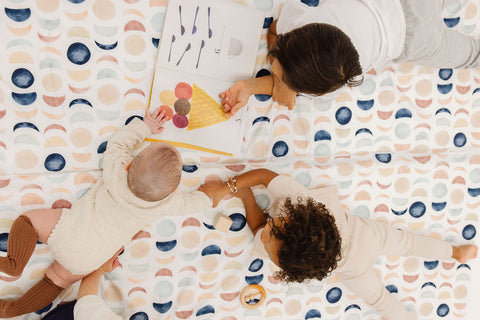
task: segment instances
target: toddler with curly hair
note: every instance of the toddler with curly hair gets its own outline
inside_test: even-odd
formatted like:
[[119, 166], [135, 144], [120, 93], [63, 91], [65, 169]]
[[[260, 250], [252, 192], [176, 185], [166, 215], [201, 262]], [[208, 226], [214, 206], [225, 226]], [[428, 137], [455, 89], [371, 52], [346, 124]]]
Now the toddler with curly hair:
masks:
[[[413, 319], [414, 315], [403, 308], [401, 304], [386, 288], [373, 266], [379, 255], [419, 256], [428, 259], [455, 259], [462, 263], [477, 256], [477, 246], [471, 244], [454, 246], [444, 241], [393, 228], [387, 224], [353, 215], [347, 215], [339, 200], [338, 191], [334, 185], [313, 189], [307, 189], [290, 177], [281, 175], [266, 169], [256, 169], [227, 180], [227, 183], [209, 182], [199, 188], [213, 199], [214, 207], [227, 194], [231, 194], [241, 199], [245, 207], [247, 223], [254, 235], [254, 253], [260, 257], [269, 258], [280, 268], [273, 276], [286, 282], [301, 282], [311, 279], [321, 280], [332, 273], [339, 277], [346, 286], [390, 320], [400, 320]], [[275, 199], [267, 217], [256, 203], [255, 197], [250, 187], [264, 184]]]

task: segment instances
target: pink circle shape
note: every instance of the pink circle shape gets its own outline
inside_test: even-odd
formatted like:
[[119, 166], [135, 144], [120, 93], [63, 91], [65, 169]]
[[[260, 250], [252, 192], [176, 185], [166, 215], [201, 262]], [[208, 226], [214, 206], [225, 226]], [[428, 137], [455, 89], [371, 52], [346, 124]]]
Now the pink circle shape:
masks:
[[172, 121], [173, 123], [176, 127], [181, 129], [187, 127], [188, 123], [188, 119], [186, 116], [177, 114], [173, 116]]
[[184, 82], [179, 82], [176, 86], [174, 92], [175, 90], [175, 96], [179, 99], [183, 99], [190, 100], [192, 96], [192, 87], [188, 84]]

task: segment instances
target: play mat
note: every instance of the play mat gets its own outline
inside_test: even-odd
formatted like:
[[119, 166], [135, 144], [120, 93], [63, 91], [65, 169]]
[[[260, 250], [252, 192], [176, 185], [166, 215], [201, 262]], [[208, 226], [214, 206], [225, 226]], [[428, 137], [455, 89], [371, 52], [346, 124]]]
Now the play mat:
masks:
[[[204, 181], [226, 178], [254, 168], [265, 167], [291, 176], [307, 187], [337, 184], [344, 207], [351, 214], [381, 221], [456, 244], [477, 242], [480, 198], [480, 72], [476, 70], [433, 69], [406, 63], [370, 71], [361, 87], [346, 90], [334, 101], [326, 104], [300, 96], [293, 112], [273, 103], [269, 96], [251, 97], [245, 117], [246, 129], [241, 156], [234, 158], [181, 149], [184, 166], [181, 190], [194, 190]], [[0, 19], [0, 249], [4, 252], [11, 222], [22, 212], [35, 208], [71, 206], [101, 175], [102, 154], [111, 135], [133, 117], [143, 115], [146, 108], [167, 0], [4, 0]], [[253, 237], [246, 224], [243, 206], [239, 200], [231, 198], [222, 202], [218, 208], [184, 217], [164, 217], [147, 226], [127, 247], [120, 260], [124, 267], [106, 275], [101, 284], [101, 296], [116, 313], [129, 320], [182, 319], [380, 319], [379, 315], [333, 277], [304, 284], [283, 285], [272, 278], [271, 263], [249, 255]], [[395, 293], [406, 308], [416, 308], [419, 319], [474, 319], [472, 282], [479, 272], [478, 265], [404, 257], [379, 257], [375, 267], [382, 277], [388, 290]], [[1, 275], [0, 298], [11, 298], [20, 295], [41, 278], [51, 259], [47, 247], [40, 243], [19, 281]], [[444, 10], [446, 26], [477, 38], [480, 34], [480, 0], [455, 2]], [[235, 0], [265, 11], [266, 18], [256, 65], [256, 76], [269, 74], [266, 58], [266, 29], [278, 12], [281, 0]], [[267, 299], [262, 307], [252, 310], [244, 309], [238, 300], [239, 293], [247, 284], [259, 284], [266, 289]], [[212, 222], [218, 211], [230, 216], [234, 222], [227, 234], [213, 229]], [[259, 205], [266, 208], [272, 200], [263, 187], [255, 190]], [[61, 302], [75, 299], [77, 285], [66, 290], [48, 309]], [[18, 319], [41, 319], [41, 312]], [[319, 0], [302, 0], [309, 5], [315, 6]]]

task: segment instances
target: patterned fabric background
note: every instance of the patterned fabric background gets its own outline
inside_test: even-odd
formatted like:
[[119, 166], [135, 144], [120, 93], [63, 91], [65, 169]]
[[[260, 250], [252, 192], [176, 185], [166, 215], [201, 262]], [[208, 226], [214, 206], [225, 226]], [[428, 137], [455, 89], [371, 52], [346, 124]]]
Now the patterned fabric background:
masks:
[[[186, 191], [195, 189], [205, 181], [225, 178], [254, 168], [265, 167], [290, 175], [309, 188], [332, 183], [338, 186], [344, 206], [351, 213], [457, 244], [477, 241], [480, 181], [480, 71], [474, 70], [434, 69], [405, 63], [369, 72], [362, 86], [344, 91], [334, 102], [323, 104], [300, 96], [293, 112], [273, 103], [269, 96], [258, 95], [251, 98], [248, 109], [247, 129], [241, 157], [232, 158], [181, 150], [185, 165], [181, 188]], [[70, 207], [101, 175], [102, 154], [111, 135], [133, 117], [142, 116], [146, 108], [167, 0], [6, 0], [0, 18], [0, 199], [0, 250], [5, 252], [10, 225], [17, 216], [28, 209]], [[229, 198], [213, 210], [182, 218], [165, 217], [146, 227], [127, 247], [120, 260], [123, 267], [107, 275], [101, 286], [102, 295], [113, 310], [128, 320], [169, 319], [380, 319], [379, 315], [333, 277], [304, 284], [283, 285], [271, 278], [271, 263], [249, 255], [253, 238], [246, 224], [243, 206], [238, 199]], [[416, 308], [420, 319], [475, 319], [468, 311], [472, 277], [478, 273], [478, 266], [445, 261], [424, 261], [418, 257], [379, 257], [376, 267], [389, 291], [394, 292], [407, 308]], [[13, 298], [20, 295], [41, 278], [51, 259], [47, 246], [39, 244], [21, 279], [0, 275], [0, 298]], [[480, 0], [458, 2], [445, 9], [445, 22], [448, 27], [479, 38]], [[236, 0], [264, 11], [266, 17], [257, 60], [256, 76], [270, 73], [266, 59], [266, 29], [278, 14], [281, 0]], [[267, 297], [265, 305], [255, 310], [244, 309], [237, 300], [241, 289], [252, 282], [266, 287]], [[214, 230], [211, 223], [218, 211], [228, 215], [235, 221], [228, 234]], [[68, 289], [47, 309], [18, 319], [38, 319], [62, 300], [69, 301], [77, 297], [75, 286]], [[272, 200], [263, 187], [254, 190], [259, 204], [266, 208]], [[303, 0], [309, 6], [318, 6], [318, 0]]]

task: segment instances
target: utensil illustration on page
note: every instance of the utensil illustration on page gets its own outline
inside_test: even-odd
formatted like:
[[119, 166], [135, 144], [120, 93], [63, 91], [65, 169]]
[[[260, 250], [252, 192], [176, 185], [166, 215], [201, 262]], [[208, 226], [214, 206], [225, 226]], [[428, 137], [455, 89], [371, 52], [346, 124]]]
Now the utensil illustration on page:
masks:
[[197, 69], [199, 64], [201, 53], [202, 53], [202, 49], [203, 49], [205, 45], [205, 41], [203, 40], [202, 40], [198, 56], [196, 66]]
[[192, 34], [195, 34], [197, 30], [196, 21], [199, 9], [199, 6], [197, 6], [194, 19], [192, 31]]
[[208, 13], [208, 38], [212, 38], [212, 34], [213, 34], [210, 24], [210, 15], [211, 7], [208, 7], [208, 11], [207, 9]]
[[176, 40], [175, 35], [172, 35], [170, 46], [170, 48], [168, 57], [168, 61], [170, 62], [172, 49], [173, 43]]
[[191, 49], [191, 45], [192, 44], [188, 43], [185, 49], [180, 57], [180, 58], [176, 64], [178, 66], [182, 60], [186, 52], [190, 50]]
[[262, 29], [264, 16], [261, 11], [245, 6], [214, 0], [169, 0], [164, 23], [164, 27], [159, 48], [158, 60], [161, 65], [181, 71], [199, 73], [222, 79], [235, 80], [250, 76], [249, 72], [252, 68], [258, 47], [258, 41]]
[[[189, 10], [188, 6], [178, 4], [178, 10], [179, 18], [178, 20], [179, 26], [174, 29], [180, 30], [180, 34], [172, 34], [170, 44], [167, 61], [170, 62], [173, 56], [178, 55], [176, 66], [184, 63], [188, 63], [187, 60], [195, 59], [192, 57], [188, 59], [189, 51], [198, 52], [195, 67], [198, 69], [200, 61], [200, 57], [208, 39], [211, 39], [214, 33], [211, 27], [211, 7], [202, 7], [198, 4], [196, 7], [192, 17], [191, 34], [186, 33], [186, 29], [190, 27], [189, 20]], [[180, 51], [177, 49], [183, 45], [183, 49]], [[183, 40], [188, 41], [186, 45]], [[176, 42], [177, 38], [179, 41]], [[200, 20], [205, 20], [201, 22]]]
[[185, 27], [183, 26], [182, 19], [182, 7], [183, 6], [179, 5], [179, 17], [180, 25], [181, 35], [183, 36], [185, 32]]

